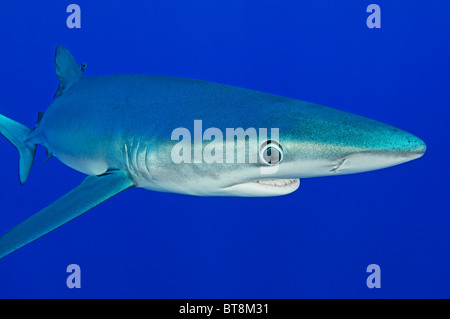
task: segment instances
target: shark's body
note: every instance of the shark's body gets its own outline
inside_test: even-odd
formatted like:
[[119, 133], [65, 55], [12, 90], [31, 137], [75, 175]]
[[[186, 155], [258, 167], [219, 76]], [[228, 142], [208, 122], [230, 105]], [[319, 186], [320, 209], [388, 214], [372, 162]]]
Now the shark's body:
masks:
[[[25, 182], [31, 167], [36, 145], [43, 145], [50, 154], [69, 166], [90, 176], [77, 188], [10, 231], [0, 238], [0, 257], [4, 256], [81, 214], [121, 191], [134, 186], [153, 190], [207, 196], [271, 196], [287, 194], [299, 188], [299, 178], [354, 173], [372, 170], [399, 164], [421, 156], [425, 151], [425, 143], [415, 136], [391, 126], [349, 113], [297, 100], [245, 89], [209, 82], [171, 77], [143, 75], [120, 75], [85, 77], [66, 48], [58, 46], [55, 59], [56, 70], [60, 85], [54, 101], [33, 130], [0, 115], [0, 132], [17, 147], [21, 155], [20, 170], [21, 183]], [[180, 127], [192, 129], [194, 120], [202, 120], [203, 128], [214, 127], [225, 132], [227, 128], [278, 128], [283, 161], [277, 164], [277, 170], [268, 175], [261, 174], [261, 168], [268, 164], [261, 161], [254, 163], [174, 163], [171, 152], [177, 141], [172, 139], [173, 130]], [[243, 144], [248, 149], [249, 141]]]

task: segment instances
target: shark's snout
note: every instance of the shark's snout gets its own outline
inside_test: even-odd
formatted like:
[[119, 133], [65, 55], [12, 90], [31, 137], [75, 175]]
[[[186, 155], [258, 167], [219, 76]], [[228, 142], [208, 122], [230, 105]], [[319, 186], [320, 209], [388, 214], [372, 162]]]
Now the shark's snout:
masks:
[[[280, 137], [285, 150], [285, 163], [280, 165], [280, 177], [287, 178], [297, 177], [301, 178], [365, 172], [390, 167], [416, 159], [424, 155], [426, 148], [425, 142], [417, 136], [393, 126], [371, 119], [353, 114], [313, 104], [303, 104], [302, 112], [298, 111], [292, 106], [289, 119], [285, 121], [285, 126], [280, 129]], [[309, 113], [304, 112], [305, 107]]]
[[424, 141], [418, 137], [412, 134], [402, 130], [394, 128], [395, 129], [389, 129], [388, 133], [383, 134], [384, 138], [382, 138], [379, 146], [378, 147], [381, 152], [385, 153], [385, 156], [392, 157], [397, 157], [412, 160], [423, 156], [426, 151], [426, 145]]
[[330, 173], [336, 173], [345, 174], [362, 172], [380, 169], [404, 163], [422, 157], [426, 151], [426, 145], [423, 140], [407, 132], [397, 129], [393, 130], [389, 128], [389, 135], [384, 132], [380, 133], [377, 138], [373, 139], [371, 144], [361, 148], [359, 151], [346, 155], [339, 161], [337, 165], [330, 170]]
[[408, 133], [409, 136], [405, 138], [403, 143], [400, 147], [400, 150], [407, 154], [407, 156], [411, 157], [411, 159], [415, 159], [420, 157], [424, 155], [427, 149], [426, 145], [424, 141], [418, 137]]

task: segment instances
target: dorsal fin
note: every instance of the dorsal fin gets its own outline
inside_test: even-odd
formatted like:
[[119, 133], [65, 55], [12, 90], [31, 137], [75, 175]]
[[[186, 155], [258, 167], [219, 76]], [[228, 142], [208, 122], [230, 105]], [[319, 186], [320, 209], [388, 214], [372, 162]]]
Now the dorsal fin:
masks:
[[80, 67], [68, 49], [61, 45], [58, 45], [55, 52], [55, 69], [57, 77], [59, 81], [59, 86], [57, 92], [55, 93], [55, 97], [60, 95], [84, 77]]

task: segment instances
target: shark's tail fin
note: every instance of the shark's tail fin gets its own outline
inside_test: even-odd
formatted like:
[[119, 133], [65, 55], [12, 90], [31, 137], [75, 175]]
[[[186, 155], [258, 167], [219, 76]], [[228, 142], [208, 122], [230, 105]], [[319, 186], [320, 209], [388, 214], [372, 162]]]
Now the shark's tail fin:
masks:
[[0, 133], [14, 145], [19, 152], [20, 157], [19, 166], [19, 173], [20, 183], [24, 184], [26, 181], [30, 172], [34, 158], [36, 149], [36, 145], [31, 143], [27, 141], [29, 134], [32, 131], [27, 127], [0, 114]]

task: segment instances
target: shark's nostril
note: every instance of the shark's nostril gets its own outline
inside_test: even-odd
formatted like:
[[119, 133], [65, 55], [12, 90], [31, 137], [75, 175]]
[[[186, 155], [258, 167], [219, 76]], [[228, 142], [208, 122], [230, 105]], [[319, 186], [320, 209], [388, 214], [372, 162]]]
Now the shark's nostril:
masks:
[[330, 171], [330, 172], [335, 173], [337, 173], [339, 170], [343, 165], [347, 159], [348, 158], [344, 158], [338, 162]]

